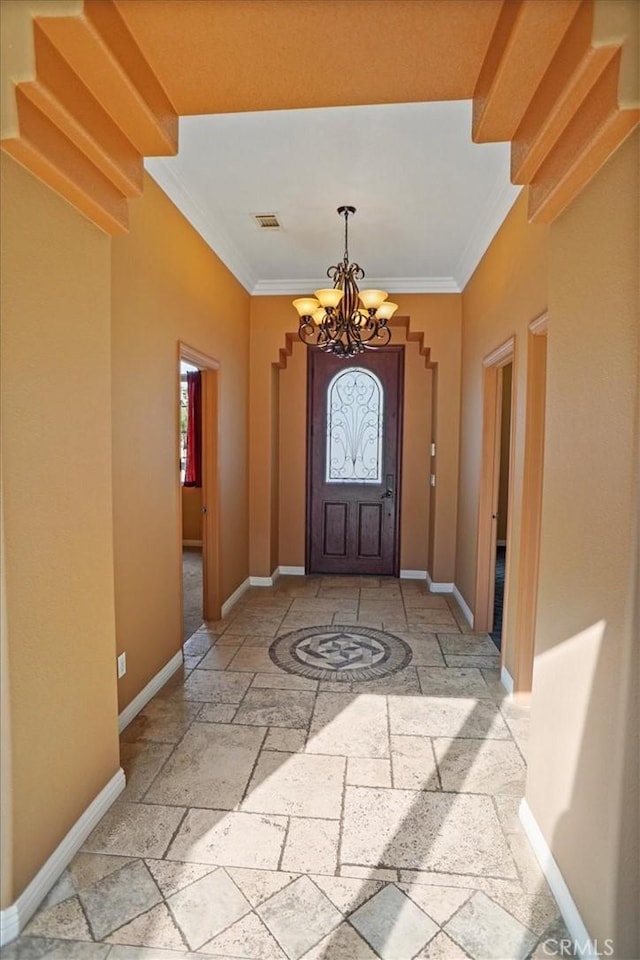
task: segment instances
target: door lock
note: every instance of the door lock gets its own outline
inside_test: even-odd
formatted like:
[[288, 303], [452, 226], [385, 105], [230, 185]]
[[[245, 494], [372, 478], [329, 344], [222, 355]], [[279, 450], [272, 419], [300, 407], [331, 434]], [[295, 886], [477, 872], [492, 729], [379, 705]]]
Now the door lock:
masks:
[[381, 495], [381, 499], [388, 499], [393, 498], [394, 494], [393, 492], [394, 482], [394, 478], [393, 474], [386, 474], [386, 489], [385, 493]]

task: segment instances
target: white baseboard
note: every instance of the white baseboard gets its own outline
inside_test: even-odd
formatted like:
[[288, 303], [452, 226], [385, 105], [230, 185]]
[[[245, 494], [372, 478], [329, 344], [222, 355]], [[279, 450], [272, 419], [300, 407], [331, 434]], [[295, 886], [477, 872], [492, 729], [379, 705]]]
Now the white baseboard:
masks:
[[183, 547], [202, 547], [203, 543], [203, 540], [195, 540], [183, 539], [182, 544]]
[[304, 566], [280, 566], [278, 569], [280, 575], [289, 576], [287, 575], [296, 576], [304, 576], [306, 572]]
[[119, 732], [123, 731], [161, 688], [182, 665], [183, 661], [182, 648], [147, 684], [119, 715], [118, 724]]
[[400, 579], [421, 580], [429, 580], [428, 574], [426, 570], [422, 570], [400, 569]]
[[15, 939], [24, 928], [39, 906], [83, 844], [85, 840], [125, 787], [125, 776], [121, 767], [87, 808], [76, 822], [33, 879], [14, 903], [4, 910], [0, 911], [0, 947]]
[[473, 628], [474, 626], [474, 615], [470, 608], [464, 599], [458, 588], [454, 583], [452, 593], [469, 625]]
[[506, 689], [509, 694], [512, 694], [514, 690], [514, 681], [512, 677], [509, 672], [503, 664], [501, 669], [500, 680], [502, 686]]
[[280, 575], [281, 571], [280, 566], [273, 571], [272, 575], [267, 577], [263, 576], [250, 576], [249, 581], [251, 586], [266, 587], [273, 586]]
[[453, 593], [454, 584], [451, 582], [439, 582], [433, 581], [428, 571], [426, 574], [427, 584], [431, 593]]
[[574, 900], [548, 845], [525, 799], [522, 799], [519, 809], [519, 818], [543, 873], [556, 900], [570, 936], [580, 948], [579, 956], [585, 960], [596, 960], [600, 955], [595, 944], [591, 939]]
[[221, 607], [221, 617], [224, 618], [234, 605], [237, 602], [250, 586], [250, 579], [248, 576], [240, 585], [223, 603]]
[[497, 546], [505, 546], [506, 548], [506, 540], [497, 540], [496, 543]]

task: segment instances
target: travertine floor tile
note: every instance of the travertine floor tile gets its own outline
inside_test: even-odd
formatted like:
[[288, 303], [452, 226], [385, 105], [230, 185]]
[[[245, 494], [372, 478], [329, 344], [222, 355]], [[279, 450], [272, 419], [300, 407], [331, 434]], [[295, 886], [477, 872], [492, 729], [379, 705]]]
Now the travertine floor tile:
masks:
[[491, 638], [486, 634], [465, 635], [455, 634], [449, 634], [440, 630], [438, 638], [445, 655], [486, 656], [499, 659], [499, 653]]
[[389, 885], [360, 907], [350, 918], [350, 922], [367, 942], [372, 946], [382, 960], [399, 960], [413, 957], [438, 931], [438, 927], [412, 900], [407, 897], [394, 885]]
[[90, 941], [93, 939], [80, 903], [78, 897], [73, 897], [36, 914], [24, 931], [26, 937], [36, 936], [55, 939], [86, 940]]
[[160, 902], [162, 898], [158, 888], [144, 863], [140, 860], [136, 860], [81, 891], [79, 897], [90, 925], [94, 937], [99, 940]]
[[163, 743], [176, 743], [181, 739], [189, 725], [194, 720], [200, 709], [200, 704], [195, 704], [188, 701], [158, 698], [149, 702], [143, 710], [122, 733], [121, 741], [125, 742], [148, 741], [155, 741]]
[[110, 809], [87, 839], [83, 847], [83, 852], [96, 853], [111, 853], [124, 856], [162, 858], [169, 843], [184, 814], [184, 808], [136, 803], [117, 802]]
[[79, 853], [74, 858], [68, 868], [68, 872], [76, 890], [80, 890], [84, 887], [88, 886], [119, 869], [127, 864], [132, 862], [132, 858], [86, 853]]
[[297, 874], [280, 871], [253, 869], [229, 868], [227, 872], [253, 907], [257, 906], [285, 887], [296, 878]]
[[500, 796], [494, 796], [494, 802], [500, 822], [505, 833], [513, 833], [522, 834], [522, 827], [519, 817], [519, 810], [521, 801], [519, 797]]
[[179, 950], [184, 949], [184, 943], [173, 918], [165, 904], [161, 903], [142, 915], [137, 917], [107, 937], [106, 942], [114, 944], [123, 944], [153, 948]]
[[216, 704], [225, 703], [239, 704], [251, 682], [251, 676], [245, 673], [237, 672], [200, 670], [196, 669], [186, 678], [182, 695], [185, 700], [202, 701]]
[[238, 651], [229, 665], [230, 670], [240, 671], [252, 673], [273, 674], [281, 675], [284, 672], [270, 658], [268, 649], [263, 648], [259, 646], [253, 646], [243, 645]]
[[512, 960], [523, 960], [529, 953], [538, 939], [525, 927], [481, 892], [477, 892], [453, 917], [445, 926], [446, 933], [457, 943], [465, 949], [474, 960], [503, 960], [508, 957]]
[[339, 822], [334, 820], [308, 819], [291, 817], [281, 867], [285, 870], [299, 872], [335, 875], [337, 867], [339, 836]]
[[418, 635], [403, 631], [395, 634], [410, 644], [412, 652], [412, 656], [411, 665], [415, 667], [424, 666], [445, 667], [445, 662], [442, 652], [435, 635], [431, 634]]
[[256, 687], [289, 690], [315, 691], [318, 686], [318, 681], [281, 672], [277, 673], [268, 673], [270, 674], [257, 673], [252, 682], [251, 686]]
[[490, 797], [369, 788], [346, 787], [341, 854], [342, 862], [374, 867], [418, 868], [446, 872], [461, 872], [509, 878], [517, 876], [515, 865], [505, 842]]
[[198, 721], [202, 722], [217, 723], [231, 723], [237, 709], [237, 704], [212, 704], [206, 703], [203, 704], [197, 717]]
[[388, 699], [391, 735], [416, 735], [420, 736], [510, 739], [509, 731], [493, 701], [462, 698], [428, 697], [416, 697], [406, 698], [391, 696]]
[[200, 864], [180, 863], [163, 860], [157, 860], [147, 859], [145, 863], [162, 894], [165, 898], [204, 876], [214, 871], [214, 865], [207, 866]]
[[342, 792], [346, 761], [343, 757], [320, 756], [263, 751], [259, 759], [245, 799], [242, 804], [242, 810], [264, 813], [328, 819], [339, 819], [341, 812]]
[[263, 923], [255, 913], [247, 915], [203, 946], [203, 952], [214, 956], [247, 958], [247, 960], [286, 960], [286, 956], [280, 948]]
[[276, 726], [298, 728], [306, 728], [309, 722], [314, 704], [315, 694], [310, 691], [270, 689], [260, 689], [252, 687], [247, 693], [235, 717], [235, 722], [253, 725]]
[[370, 786], [391, 786], [391, 769], [389, 760], [383, 759], [374, 759], [354, 757], [349, 757], [347, 764], [347, 775], [346, 782], [351, 785]]
[[147, 793], [145, 799], [151, 802], [232, 810], [242, 797], [266, 732], [264, 728], [235, 725], [194, 722]]
[[120, 752], [121, 765], [125, 773], [126, 781], [126, 788], [122, 795], [122, 799], [132, 802], [140, 800], [160, 770], [173, 749], [172, 744], [139, 741], [135, 743], [122, 742]]
[[478, 668], [454, 668], [441, 666], [443, 667], [418, 667], [418, 674], [422, 693], [426, 696], [489, 698], [489, 690]]
[[501, 662], [499, 656], [483, 655], [460, 655], [450, 654], [445, 652], [445, 659], [446, 665], [450, 667], [477, 668], [482, 671], [492, 667]]
[[[46, 960], [105, 960], [110, 949], [109, 944], [100, 944], [89, 942], [74, 942], [67, 940], [33, 937], [21, 937], [20, 939], [4, 947], [2, 951], [2, 960], [43, 960], [46, 956]], [[126, 960], [121, 957], [115, 960]], [[185, 960], [183, 954], [180, 959]]]
[[469, 739], [465, 740], [433, 739], [434, 747], [443, 790], [452, 791], [522, 796], [524, 792], [526, 769], [517, 747], [511, 741]]
[[439, 790], [440, 786], [431, 740], [426, 737], [392, 735], [390, 739], [391, 745], [391, 756], [393, 780], [393, 786], [397, 788], [415, 790]]
[[[342, 916], [321, 891], [306, 877], [301, 877], [257, 908], [258, 914], [291, 960], [298, 960], [342, 921]], [[304, 923], [299, 922], [304, 916]]]
[[353, 927], [346, 923], [342, 923], [315, 947], [305, 954], [302, 960], [377, 960], [378, 955], [374, 953], [368, 945], [360, 936]]
[[345, 916], [352, 912], [381, 889], [384, 885], [383, 881], [342, 877], [336, 877], [313, 875], [310, 877], [316, 885]]
[[415, 960], [468, 960], [469, 956], [465, 951], [447, 936], [444, 932], [439, 932], [417, 955]]
[[421, 884], [409, 884], [399, 883], [399, 888], [406, 894], [429, 916], [440, 926], [444, 925], [451, 917], [469, 898], [473, 894], [472, 890], [457, 887], [435, 886], [429, 886]]
[[287, 821], [283, 816], [256, 816], [245, 813], [194, 809], [189, 811], [167, 853], [167, 859], [241, 867], [272, 869], [277, 868], [285, 836]]
[[243, 916], [250, 912], [251, 906], [227, 874], [220, 869], [171, 896], [167, 901], [170, 910], [191, 950], [199, 950], [203, 945]]
[[204, 656], [199, 663], [199, 669], [220, 670], [224, 670], [234, 658], [242, 645], [230, 645], [217, 645], [211, 648], [208, 653]]
[[389, 756], [386, 703], [383, 698], [370, 695], [318, 693], [306, 749], [306, 753], [314, 753], [373, 758]]
[[294, 753], [304, 750], [307, 734], [306, 729], [301, 729], [278, 727], [273, 727], [269, 729], [264, 745], [264, 750], [270, 750]]
[[367, 693], [382, 697], [387, 695], [406, 696], [416, 696], [420, 695], [420, 690], [417, 672], [415, 667], [409, 666], [390, 675], [376, 680], [360, 682], [353, 685], [354, 692], [361, 694]]

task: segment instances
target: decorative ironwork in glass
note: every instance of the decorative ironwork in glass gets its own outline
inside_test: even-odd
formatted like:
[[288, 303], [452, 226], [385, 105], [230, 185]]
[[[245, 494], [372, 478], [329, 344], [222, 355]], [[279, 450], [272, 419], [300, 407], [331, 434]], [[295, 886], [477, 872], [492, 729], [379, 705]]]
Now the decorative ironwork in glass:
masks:
[[326, 482], [380, 483], [382, 479], [383, 393], [383, 388], [379, 379], [370, 371], [360, 368], [349, 368], [333, 377], [327, 389], [327, 429]]

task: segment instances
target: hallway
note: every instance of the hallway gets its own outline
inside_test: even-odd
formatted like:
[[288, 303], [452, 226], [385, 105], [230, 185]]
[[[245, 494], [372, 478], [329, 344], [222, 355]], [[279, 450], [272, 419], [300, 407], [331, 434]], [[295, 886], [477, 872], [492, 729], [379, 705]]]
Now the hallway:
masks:
[[[127, 789], [90, 837], [19, 940], [4, 952], [6, 960], [34, 957], [127, 960], [205, 956], [262, 960], [348, 960], [352, 958], [511, 959], [550, 956], [563, 931], [556, 907], [518, 822], [517, 807], [524, 788], [527, 708], [508, 699], [499, 681], [499, 656], [489, 636], [473, 636], [451, 597], [429, 594], [422, 582], [348, 577], [282, 577], [273, 588], [251, 588], [224, 621], [203, 625], [185, 645], [185, 666], [123, 733], [121, 757], [127, 776]], [[302, 636], [296, 674], [282, 670], [269, 654], [275, 638], [294, 631]], [[313, 642], [311, 627], [336, 624], [347, 628], [334, 640]], [[343, 679], [318, 681], [316, 664]], [[285, 659], [294, 645], [292, 639], [273, 655]], [[353, 680], [360, 670], [376, 679]]]

